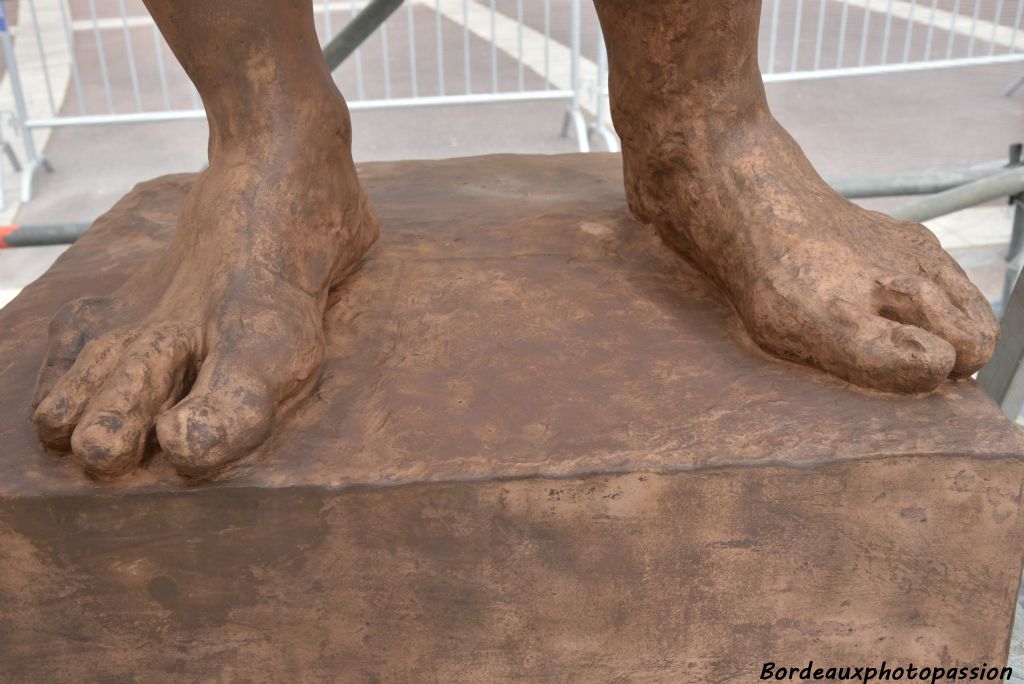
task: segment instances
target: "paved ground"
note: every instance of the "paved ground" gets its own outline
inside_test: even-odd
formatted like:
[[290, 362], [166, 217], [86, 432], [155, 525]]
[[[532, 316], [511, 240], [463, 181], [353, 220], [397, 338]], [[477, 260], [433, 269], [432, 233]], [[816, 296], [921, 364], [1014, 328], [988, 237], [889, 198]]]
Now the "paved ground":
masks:
[[[1008, 65], [895, 75], [767, 85], [773, 108], [825, 176], [839, 176], [970, 167], [1002, 160], [1009, 143], [1024, 138], [1024, 89], [1008, 99], [998, 93], [1024, 66]], [[33, 201], [20, 207], [14, 222], [25, 224], [92, 220], [140, 180], [166, 173], [200, 169], [205, 162], [206, 124], [197, 120], [168, 123], [64, 128], [55, 130], [45, 150], [56, 172], [39, 176]], [[558, 135], [564, 105], [551, 102], [354, 112], [355, 141], [354, 154], [357, 160], [454, 157], [497, 152], [562, 153], [575, 151], [573, 140]], [[934, 222], [932, 226], [993, 301], [1000, 297], [1002, 279], [999, 249], [980, 251], [990, 258], [980, 260], [978, 248], [1007, 243], [1011, 217], [1005, 206], [994, 206]], [[35, 252], [0, 250], [0, 300], [37, 276], [54, 250]], [[865, 200], [864, 205], [884, 211], [909, 199]]]

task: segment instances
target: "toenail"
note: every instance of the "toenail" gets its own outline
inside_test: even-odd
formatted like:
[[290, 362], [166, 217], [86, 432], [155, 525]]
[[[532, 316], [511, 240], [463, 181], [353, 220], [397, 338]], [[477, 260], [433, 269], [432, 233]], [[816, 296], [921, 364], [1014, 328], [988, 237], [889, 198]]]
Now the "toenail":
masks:
[[41, 403], [34, 413], [32, 418], [34, 426], [41, 437], [45, 438], [67, 437], [66, 433], [69, 427], [66, 414], [66, 402], [62, 399], [48, 399]]
[[107, 432], [112, 433], [120, 431], [124, 425], [124, 419], [122, 416], [108, 412], [101, 412], [92, 415], [88, 421], [89, 427], [98, 426], [104, 428]]
[[892, 330], [890, 336], [893, 342], [898, 346], [904, 349], [915, 351], [927, 351], [928, 347], [922, 340], [921, 333], [923, 332], [911, 326], [903, 326]]
[[107, 471], [122, 470], [125, 457], [134, 453], [138, 435], [133, 432], [130, 434], [124, 430], [124, 418], [115, 414], [105, 413], [92, 416], [76, 428], [72, 436], [72, 449], [88, 468], [102, 472]]

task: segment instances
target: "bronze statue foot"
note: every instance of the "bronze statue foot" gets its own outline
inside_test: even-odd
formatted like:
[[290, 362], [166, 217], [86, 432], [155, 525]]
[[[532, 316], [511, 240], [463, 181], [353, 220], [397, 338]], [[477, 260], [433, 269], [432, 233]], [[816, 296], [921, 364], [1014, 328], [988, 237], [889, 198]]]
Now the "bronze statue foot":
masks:
[[74, 302], [52, 324], [50, 347], [36, 386], [34, 423], [43, 442], [52, 449], [71, 450], [89, 474], [108, 478], [130, 471], [143, 461], [154, 438], [182, 475], [205, 477], [248, 453], [266, 438], [281, 415], [315, 383], [324, 354], [323, 316], [330, 288], [339, 282], [377, 238], [377, 218], [360, 188], [351, 156], [351, 122], [343, 99], [332, 80], [317, 42], [310, 2], [223, 0], [191, 3], [180, 0], [144, 0], [155, 21], [201, 95], [209, 119], [209, 166], [189, 192], [170, 243], [111, 297]]
[[887, 391], [918, 392], [931, 390], [948, 377], [966, 378], [983, 366], [992, 352], [999, 328], [986, 300], [926, 227], [860, 208], [838, 195], [821, 180], [794, 141], [768, 113], [703, 123], [701, 133], [694, 126], [671, 151], [663, 147], [650, 154], [631, 154], [627, 169], [627, 185], [635, 213], [656, 225], [666, 240], [714, 278], [727, 292], [753, 338], [765, 349], [782, 357], [814, 365], [857, 384]]
[[821, 368], [862, 386], [891, 391], [918, 392], [932, 390], [947, 377], [962, 378], [979, 369], [991, 355], [999, 329], [988, 303], [926, 228], [858, 208], [832, 191], [816, 173], [800, 149], [770, 114], [756, 57], [761, 3], [744, 0], [651, 0], [640, 5], [624, 0], [595, 0], [608, 45], [613, 119], [623, 143], [626, 188], [632, 210], [639, 218], [656, 226], [664, 238], [725, 289], [754, 339], [771, 353]]
[[51, 325], [51, 346], [36, 387], [34, 423], [43, 442], [53, 449], [72, 450], [84, 469], [93, 476], [110, 477], [132, 470], [144, 459], [154, 434], [167, 457], [187, 476], [205, 476], [249, 452], [267, 437], [284, 407], [304, 395], [316, 379], [324, 353], [323, 316], [329, 289], [352, 268], [377, 237], [377, 218], [359, 187], [349, 155], [347, 114], [340, 103], [325, 124], [310, 127], [311, 138], [283, 137], [263, 145], [260, 164], [245, 163], [247, 151], [221, 150], [194, 186], [184, 206], [172, 241], [111, 297], [80, 300], [65, 307]]

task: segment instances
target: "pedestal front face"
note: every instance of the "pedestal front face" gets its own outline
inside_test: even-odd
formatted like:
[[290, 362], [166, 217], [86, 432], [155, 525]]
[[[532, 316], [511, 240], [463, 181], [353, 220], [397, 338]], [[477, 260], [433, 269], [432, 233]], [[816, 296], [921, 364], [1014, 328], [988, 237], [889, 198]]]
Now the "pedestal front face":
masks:
[[866, 392], [758, 352], [712, 287], [626, 214], [617, 157], [591, 156], [505, 157], [367, 165], [359, 172], [382, 217], [383, 238], [328, 312], [328, 358], [320, 387], [262, 448], [226, 481], [185, 489], [157, 453], [145, 471], [113, 485], [88, 482], [72, 464], [43, 452], [31, 432], [29, 394], [52, 312], [67, 299], [110, 291], [166, 238], [191, 179], [180, 175], [143, 184], [0, 315], [0, 680], [36, 681], [52, 679], [438, 681], [531, 680], [756, 681], [763, 663], [861, 665], [900, 662], [930, 666], [1004, 662], [1021, 564], [1022, 449], [1018, 433], [971, 383], [950, 384], [928, 397], [894, 397]]

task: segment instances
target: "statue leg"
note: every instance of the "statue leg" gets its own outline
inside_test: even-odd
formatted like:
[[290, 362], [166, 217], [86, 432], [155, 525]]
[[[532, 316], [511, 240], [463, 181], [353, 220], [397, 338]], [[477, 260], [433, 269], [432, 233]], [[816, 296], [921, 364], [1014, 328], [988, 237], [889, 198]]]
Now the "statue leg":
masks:
[[608, 45], [613, 120], [622, 140], [626, 189], [632, 213], [657, 228], [666, 241], [716, 281], [728, 295], [755, 341], [776, 355], [819, 367], [855, 383], [884, 390], [912, 392], [931, 390], [948, 377], [963, 378], [978, 370], [992, 353], [998, 327], [988, 303], [926, 228], [857, 207], [831, 190], [769, 111], [756, 58], [760, 3], [752, 0], [595, 0]]
[[249, 452], [266, 438], [283, 409], [308, 391], [317, 378], [324, 353], [323, 317], [329, 290], [349, 272], [377, 237], [377, 218], [361, 190], [351, 158], [351, 127], [346, 104], [332, 81], [315, 37], [311, 2], [271, 0], [145, 0], [149, 11], [202, 97], [209, 121], [209, 167], [198, 179], [186, 200], [171, 242], [112, 296], [82, 300], [67, 306], [52, 323], [50, 346], [36, 386], [34, 423], [44, 444], [57, 450], [71, 449], [89, 474], [114, 477], [139, 465], [155, 435], [168, 458], [186, 475], [205, 476]]

